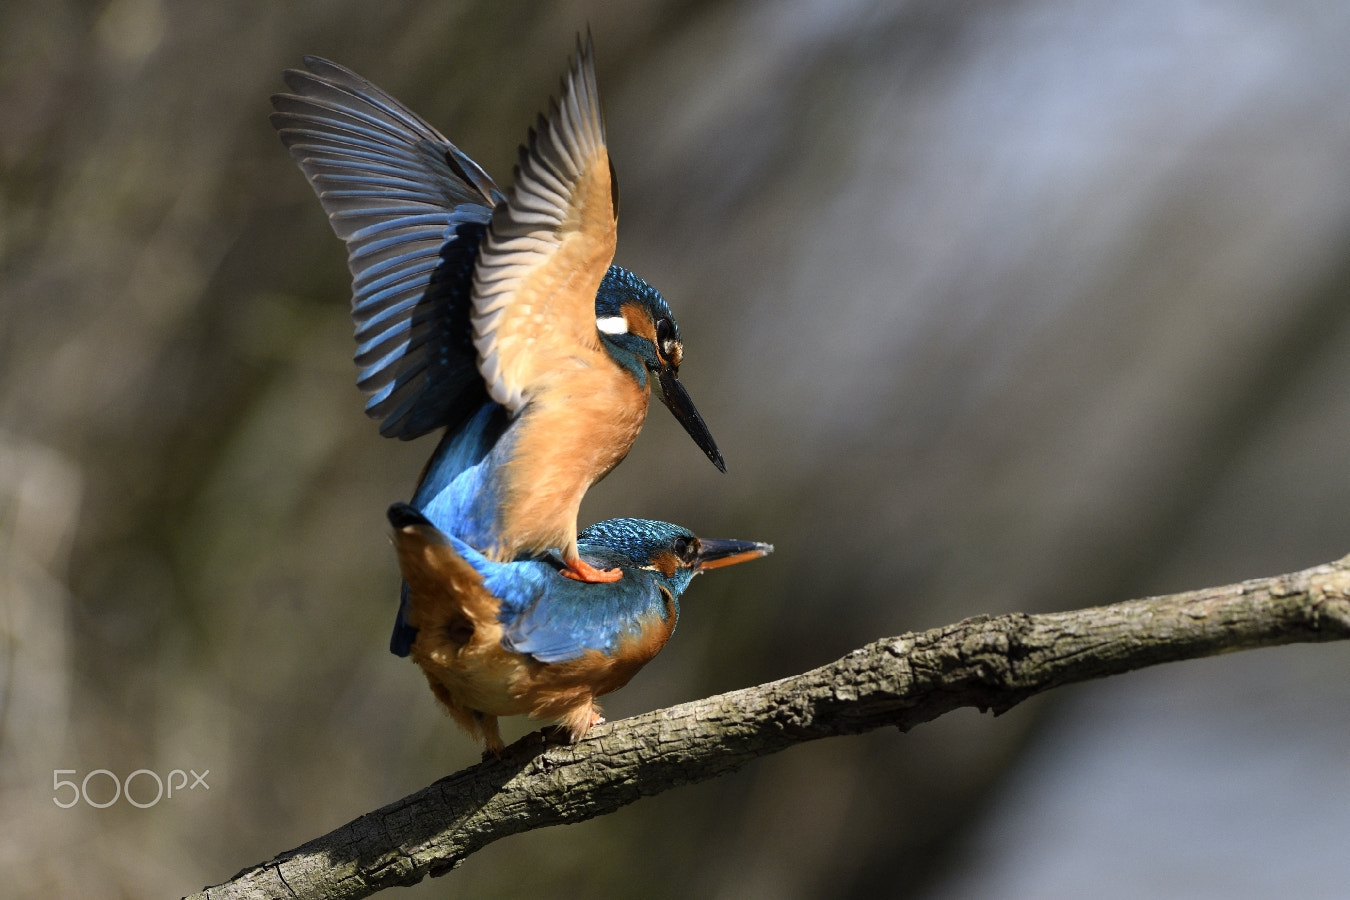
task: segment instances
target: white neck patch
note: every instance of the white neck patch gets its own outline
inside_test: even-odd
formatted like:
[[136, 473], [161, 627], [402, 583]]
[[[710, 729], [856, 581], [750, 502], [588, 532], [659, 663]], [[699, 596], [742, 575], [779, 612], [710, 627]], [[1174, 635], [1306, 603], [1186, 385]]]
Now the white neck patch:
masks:
[[600, 332], [611, 335], [618, 335], [628, 333], [628, 328], [626, 319], [622, 315], [616, 316], [600, 317], [596, 319], [596, 326]]

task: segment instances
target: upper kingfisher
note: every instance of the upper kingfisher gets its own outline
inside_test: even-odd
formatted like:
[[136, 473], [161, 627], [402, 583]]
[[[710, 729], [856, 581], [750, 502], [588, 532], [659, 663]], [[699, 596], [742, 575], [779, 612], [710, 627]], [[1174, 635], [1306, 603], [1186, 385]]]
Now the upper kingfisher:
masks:
[[774, 548], [757, 542], [701, 539], [677, 525], [642, 519], [611, 519], [589, 527], [578, 535], [579, 551], [595, 565], [619, 568], [626, 576], [614, 583], [584, 583], [560, 576], [561, 561], [550, 557], [504, 563], [492, 561], [455, 536], [444, 534], [411, 505], [395, 504], [388, 511], [403, 576], [409, 588], [408, 620], [417, 631], [410, 653], [424, 672], [434, 694], [458, 724], [496, 756], [504, 750], [497, 717], [513, 715], [560, 721], [574, 743], [603, 719], [595, 698], [622, 687], [662, 649], [677, 624], [680, 596], [697, 573], [763, 556]]
[[[714, 440], [677, 376], [684, 352], [679, 329], [661, 294], [633, 273], [613, 265], [619, 193], [607, 149], [589, 34], [564, 79], [561, 101], [552, 102], [521, 148], [512, 189], [504, 195], [483, 170], [430, 125], [380, 89], [342, 66], [313, 56], [283, 76], [294, 93], [274, 95], [272, 122], [319, 197], [335, 231], [348, 245], [360, 386], [371, 395], [365, 407], [386, 436], [410, 439], [442, 427], [446, 431], [412, 498], [415, 506], [495, 561], [534, 557], [558, 548], [570, 576], [588, 582], [621, 578], [621, 568], [599, 570], [582, 558], [577, 545], [577, 515], [584, 492], [624, 458], [642, 427], [654, 379], [662, 400], [720, 471], [726, 468]], [[440, 463], [465, 423], [498, 407], [499, 417], [478, 457], [491, 454], [479, 485], [488, 496], [441, 496], [453, 481]]]

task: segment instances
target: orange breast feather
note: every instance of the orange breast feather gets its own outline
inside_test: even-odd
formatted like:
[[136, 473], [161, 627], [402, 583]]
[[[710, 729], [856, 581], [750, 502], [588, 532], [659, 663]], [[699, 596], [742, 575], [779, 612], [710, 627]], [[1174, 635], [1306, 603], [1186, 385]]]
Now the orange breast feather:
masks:
[[502, 544], [536, 552], [556, 547], [575, 555], [578, 512], [586, 491], [626, 457], [646, 418], [650, 394], [649, 388], [640, 388], [630, 375], [606, 356], [596, 364], [573, 372], [568, 383], [552, 386], [527, 406], [519, 423], [514, 456], [504, 468], [504, 489], [500, 515]]

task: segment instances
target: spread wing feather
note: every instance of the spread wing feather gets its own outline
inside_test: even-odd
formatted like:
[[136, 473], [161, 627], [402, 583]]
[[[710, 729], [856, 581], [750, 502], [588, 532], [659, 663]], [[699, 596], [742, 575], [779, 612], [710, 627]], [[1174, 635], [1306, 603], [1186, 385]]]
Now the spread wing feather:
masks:
[[617, 207], [594, 71], [590, 37], [578, 51], [564, 83], [562, 99], [552, 103], [547, 117], [541, 116], [521, 152], [512, 189], [493, 214], [475, 266], [471, 316], [480, 369], [492, 398], [515, 413], [525, 404], [534, 388], [563, 361], [577, 356], [581, 347], [600, 350], [595, 321], [595, 294], [615, 252]]
[[488, 176], [438, 131], [385, 92], [344, 67], [317, 57], [305, 58], [306, 71], [288, 70], [284, 76], [293, 93], [274, 96], [272, 122], [326, 209], [334, 232], [347, 243], [353, 286], [352, 313], [356, 326], [358, 385], [369, 394], [366, 414], [381, 420], [381, 434], [409, 439], [441, 427], [458, 425], [486, 399], [469, 324], [474, 261], [494, 208], [504, 199]]

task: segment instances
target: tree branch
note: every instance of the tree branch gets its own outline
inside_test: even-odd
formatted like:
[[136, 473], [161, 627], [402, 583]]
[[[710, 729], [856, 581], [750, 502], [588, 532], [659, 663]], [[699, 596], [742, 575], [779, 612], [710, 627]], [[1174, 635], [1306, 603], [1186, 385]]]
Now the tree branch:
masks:
[[800, 675], [602, 725], [573, 747], [547, 741], [539, 731], [514, 743], [502, 758], [470, 767], [200, 893], [191, 900], [238, 898], [362, 898], [391, 886], [412, 884], [448, 872], [481, 847], [514, 833], [605, 815], [642, 797], [735, 771], [751, 760], [805, 741], [893, 726], [903, 731], [963, 706], [1002, 712], [1047, 689], [1163, 663], [1258, 647], [1350, 639], [1350, 556], [1296, 573], [1227, 586], [1061, 613], [980, 616], [946, 627], [877, 641], [825, 666]]

